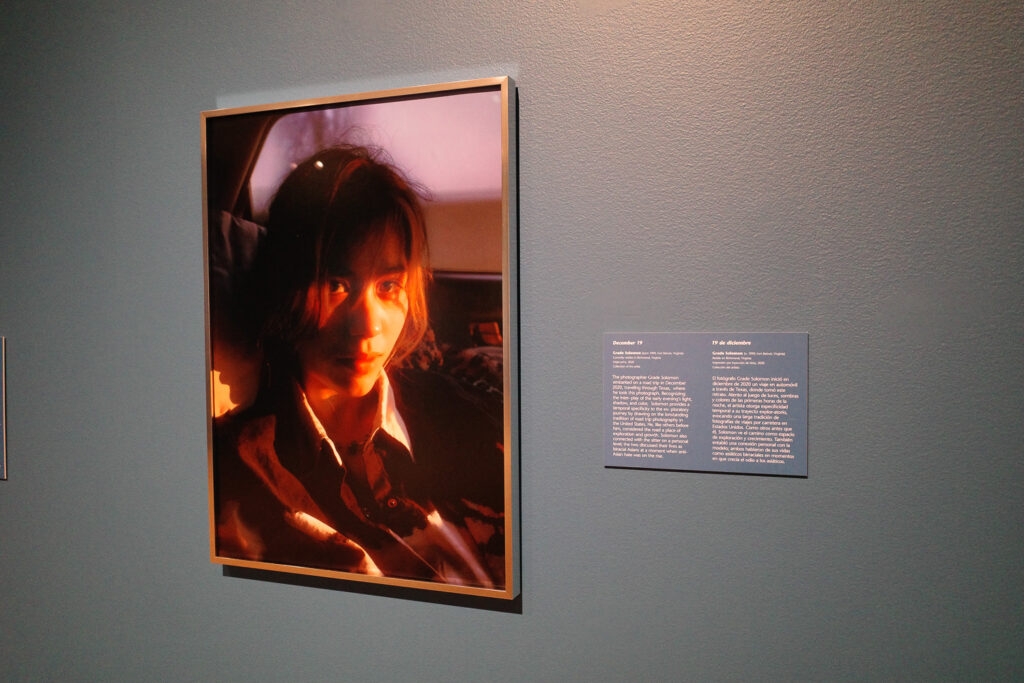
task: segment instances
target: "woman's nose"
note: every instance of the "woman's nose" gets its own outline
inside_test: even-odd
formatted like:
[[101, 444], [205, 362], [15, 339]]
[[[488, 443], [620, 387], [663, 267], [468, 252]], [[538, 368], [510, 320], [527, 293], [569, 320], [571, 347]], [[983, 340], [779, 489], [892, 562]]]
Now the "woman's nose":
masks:
[[373, 296], [372, 292], [364, 291], [352, 304], [347, 316], [349, 332], [353, 337], [364, 338], [372, 337], [381, 333], [382, 329], [380, 302]]

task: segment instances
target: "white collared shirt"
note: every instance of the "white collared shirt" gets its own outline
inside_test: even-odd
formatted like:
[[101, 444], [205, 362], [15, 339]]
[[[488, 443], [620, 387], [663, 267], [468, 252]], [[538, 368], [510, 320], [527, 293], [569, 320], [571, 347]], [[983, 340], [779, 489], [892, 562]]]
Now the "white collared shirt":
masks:
[[[414, 459], [411, 442], [406, 425], [398, 411], [394, 392], [386, 372], [382, 372], [378, 384], [378, 404], [369, 440], [371, 442], [378, 433], [382, 431], [403, 446], [408, 453], [410, 459]], [[340, 466], [344, 467], [344, 463], [334, 441], [330, 437], [312, 408], [304, 391], [299, 388], [303, 406], [319, 436], [329, 445], [336, 461]]]

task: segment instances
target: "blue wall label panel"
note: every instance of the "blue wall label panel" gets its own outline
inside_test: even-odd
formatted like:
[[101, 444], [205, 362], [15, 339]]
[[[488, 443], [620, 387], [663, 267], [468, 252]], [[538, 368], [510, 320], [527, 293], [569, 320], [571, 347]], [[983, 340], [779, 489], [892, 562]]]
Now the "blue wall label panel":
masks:
[[807, 476], [807, 369], [808, 337], [807, 333], [606, 333], [604, 337], [604, 384], [605, 466], [618, 467], [797, 476]]

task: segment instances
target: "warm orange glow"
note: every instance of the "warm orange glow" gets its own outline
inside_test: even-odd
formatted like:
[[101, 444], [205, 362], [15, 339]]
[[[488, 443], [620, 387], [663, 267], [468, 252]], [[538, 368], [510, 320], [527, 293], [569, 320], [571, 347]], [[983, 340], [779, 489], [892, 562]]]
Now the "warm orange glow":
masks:
[[213, 416], [218, 417], [228, 412], [239, 405], [233, 402], [230, 397], [231, 387], [221, 381], [221, 373], [217, 370], [213, 370], [211, 374], [212, 378], [211, 384], [213, 393]]
[[228, 540], [236, 544], [242, 551], [247, 559], [257, 559], [261, 557], [265, 549], [258, 533], [247, 527], [239, 515], [237, 503], [225, 505], [222, 522], [218, 527], [217, 537], [221, 539]]
[[329, 541], [354, 549], [362, 554], [362, 560], [356, 570], [372, 576], [384, 576], [381, 571], [368, 554], [360, 545], [349, 539], [324, 522], [303, 511], [289, 511], [286, 515], [286, 519], [291, 525], [319, 541]]

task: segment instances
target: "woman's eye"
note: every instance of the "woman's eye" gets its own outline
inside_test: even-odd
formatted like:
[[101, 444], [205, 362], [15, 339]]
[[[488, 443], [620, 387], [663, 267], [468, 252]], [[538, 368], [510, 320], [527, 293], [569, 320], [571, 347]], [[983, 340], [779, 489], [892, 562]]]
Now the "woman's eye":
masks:
[[378, 284], [378, 291], [381, 296], [388, 297], [395, 297], [403, 288], [403, 283], [397, 279], [391, 279], [379, 282]]
[[348, 292], [348, 285], [346, 281], [338, 278], [333, 278], [328, 280], [327, 287], [329, 294], [339, 294]]

